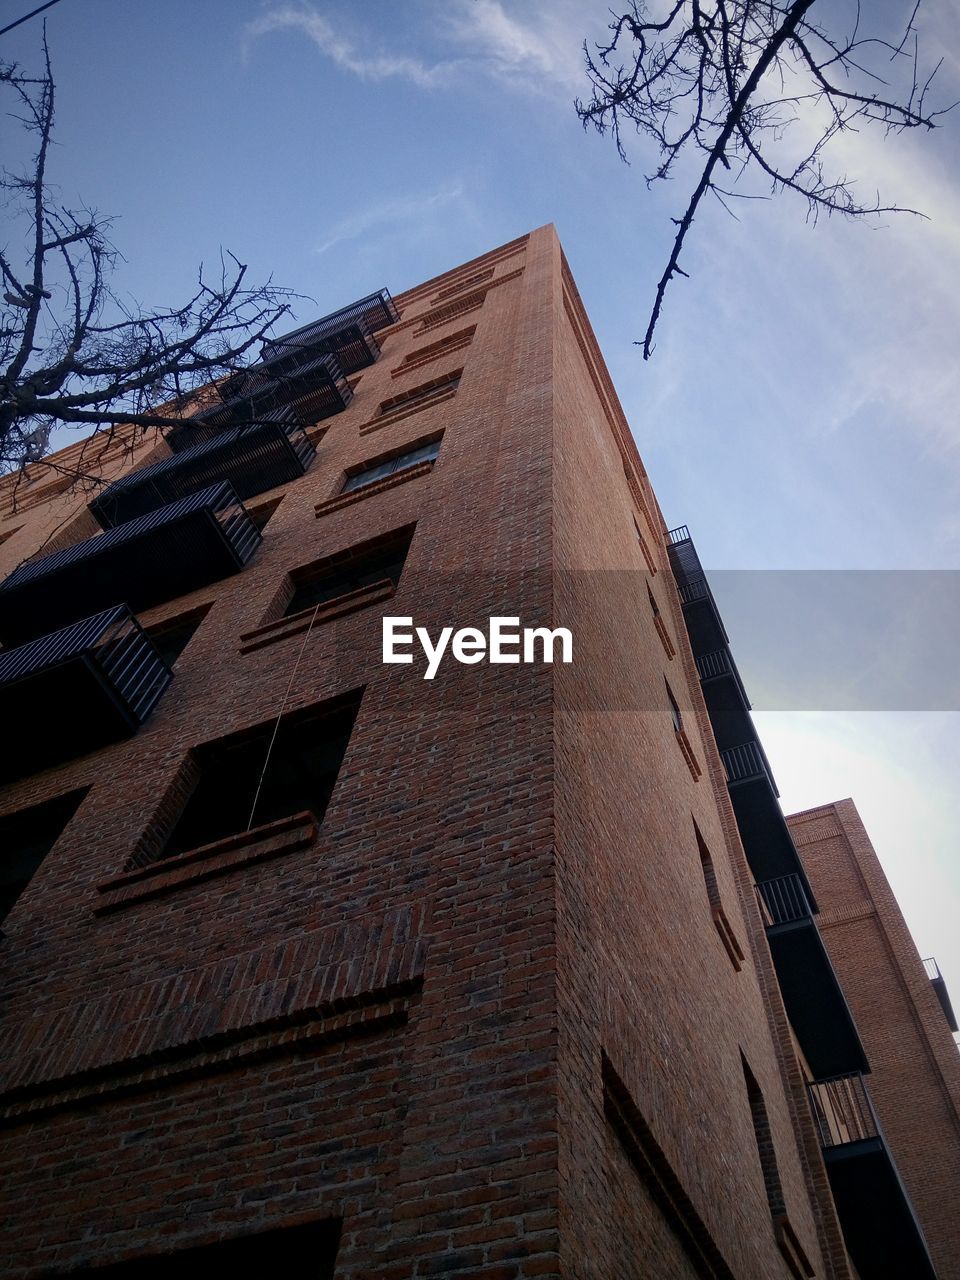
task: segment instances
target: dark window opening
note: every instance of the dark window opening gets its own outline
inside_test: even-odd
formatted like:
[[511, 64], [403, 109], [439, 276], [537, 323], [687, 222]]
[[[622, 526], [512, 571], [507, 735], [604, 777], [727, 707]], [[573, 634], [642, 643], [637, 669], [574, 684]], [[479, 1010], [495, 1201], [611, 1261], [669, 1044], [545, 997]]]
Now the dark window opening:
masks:
[[426, 403], [438, 397], [443, 396], [457, 389], [462, 375], [462, 369], [451, 374], [398, 394], [381, 402], [379, 412], [381, 416], [403, 411]]
[[294, 1278], [300, 1276], [316, 1280], [333, 1280], [341, 1227], [340, 1219], [330, 1219], [233, 1238], [208, 1245], [140, 1258], [100, 1268], [84, 1268], [68, 1272], [46, 1273], [50, 1278], [54, 1275], [82, 1275], [94, 1280], [166, 1280], [173, 1274], [180, 1280], [208, 1280], [212, 1277], [242, 1274], [246, 1271], [264, 1275], [278, 1274]]
[[388, 580], [397, 586], [410, 548], [415, 526], [411, 525], [383, 538], [363, 544], [313, 567], [296, 571], [291, 575], [295, 590], [285, 612], [286, 617], [317, 606], [364, 587]]
[[750, 1108], [762, 1174], [769, 1207], [773, 1217], [777, 1218], [785, 1213], [785, 1204], [768, 1115], [761, 1090], [741, 1051], [741, 1062]]
[[660, 610], [648, 584], [647, 589], [648, 599], [653, 616], [656, 620], [660, 615]]
[[158, 624], [147, 629], [147, 635], [166, 665], [171, 669], [199, 627], [212, 605], [208, 604]]
[[411, 468], [422, 462], [435, 461], [439, 453], [441, 440], [440, 437], [403, 453], [396, 454], [380, 462], [372, 463], [348, 475], [342, 490], [344, 493], [359, 489], [394, 474]]
[[321, 821], [328, 806], [353, 728], [361, 695], [356, 693], [327, 704], [270, 721], [244, 733], [197, 748], [193, 753], [200, 777], [169, 838], [161, 857], [170, 857], [306, 810]]
[[712, 857], [695, 822], [694, 829], [700, 857], [701, 865], [709, 903], [712, 908], [720, 909], [721, 903], [718, 883]]
[[671, 709], [671, 713], [674, 730], [678, 733], [682, 732], [683, 724], [682, 714], [669, 685], [665, 681], [667, 695]]
[[261, 533], [283, 500], [283, 495], [253, 508], [248, 508], [247, 513], [252, 523]]
[[75, 813], [90, 788], [81, 788], [42, 803], [0, 818], [0, 922], [8, 914]]

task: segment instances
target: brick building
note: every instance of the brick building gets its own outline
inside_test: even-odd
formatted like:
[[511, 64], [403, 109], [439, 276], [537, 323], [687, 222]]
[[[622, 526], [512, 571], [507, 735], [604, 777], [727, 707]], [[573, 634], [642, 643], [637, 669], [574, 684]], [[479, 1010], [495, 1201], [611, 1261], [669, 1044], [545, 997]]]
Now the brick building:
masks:
[[[920, 1144], [862, 1134], [868, 1055], [814, 921], [818, 868], [802, 864], [781, 813], [714, 604], [686, 530], [667, 531], [554, 232], [548, 226], [393, 298], [384, 290], [266, 346], [260, 362], [165, 437], [92, 439], [0, 485], [0, 702], [5, 724], [0, 780], [0, 887], [7, 912], [0, 941], [0, 1159], [6, 1236], [0, 1275], [205, 1276], [238, 1262], [342, 1280], [705, 1277], [958, 1277], [942, 1215], [953, 1155], [923, 1165], [924, 1143], [936, 1144], [934, 1099]], [[407, 616], [435, 637], [442, 626], [485, 628], [491, 615], [572, 632], [573, 662], [465, 665], [383, 664], [381, 618]], [[835, 1169], [866, 1140], [880, 1153], [845, 1198]], [[909, 1065], [878, 1047], [888, 1090], [912, 1089]], [[858, 1206], [882, 1193], [884, 1213], [870, 1225]]]

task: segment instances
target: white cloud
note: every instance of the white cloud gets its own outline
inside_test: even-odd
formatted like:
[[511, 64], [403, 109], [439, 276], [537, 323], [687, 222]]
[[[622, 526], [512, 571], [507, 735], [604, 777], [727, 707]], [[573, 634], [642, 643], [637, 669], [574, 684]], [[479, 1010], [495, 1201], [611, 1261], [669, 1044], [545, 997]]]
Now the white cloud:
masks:
[[300, 32], [313, 42], [321, 53], [327, 56], [339, 67], [365, 80], [376, 81], [397, 77], [407, 79], [422, 88], [433, 88], [450, 80], [455, 65], [449, 62], [430, 65], [417, 58], [394, 54], [367, 54], [358, 50], [355, 44], [340, 34], [328, 20], [310, 6], [279, 5], [247, 25], [244, 33], [247, 42], [278, 31]]
[[375, 227], [416, 220], [421, 221], [431, 213], [461, 199], [464, 195], [463, 186], [458, 184], [441, 188], [431, 193], [418, 193], [414, 195], [396, 197], [372, 207], [367, 206], [335, 224], [327, 233], [315, 252], [322, 254], [339, 244], [359, 238]]
[[245, 44], [270, 34], [286, 31], [304, 35], [339, 68], [369, 82], [398, 77], [429, 91], [456, 86], [466, 73], [496, 79], [523, 93], [563, 90], [568, 95], [584, 88], [581, 47], [585, 33], [599, 31], [605, 10], [598, 1], [585, 7], [579, 0], [533, 0], [521, 6], [522, 20], [501, 0], [448, 0], [433, 4], [432, 32], [439, 48], [434, 59], [375, 48], [375, 41], [369, 32], [356, 27], [352, 36], [345, 34], [342, 22], [334, 23], [309, 4], [277, 4], [244, 28]]

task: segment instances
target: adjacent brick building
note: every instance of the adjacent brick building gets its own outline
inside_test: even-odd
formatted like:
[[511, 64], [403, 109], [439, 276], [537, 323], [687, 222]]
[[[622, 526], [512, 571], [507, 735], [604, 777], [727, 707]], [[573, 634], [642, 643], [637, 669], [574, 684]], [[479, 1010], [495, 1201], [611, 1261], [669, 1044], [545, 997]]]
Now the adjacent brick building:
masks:
[[[888, 1252], [873, 1268], [822, 1155], [848, 1119], [834, 1080], [870, 1067], [815, 926], [813, 894], [775, 800], [715, 608], [685, 529], [668, 533], [552, 227], [544, 228], [401, 294], [376, 293], [277, 342], [167, 438], [94, 437], [0, 487], [0, 708], [6, 717], [0, 784], [4, 935], [0, 942], [0, 1158], [6, 1235], [3, 1276], [209, 1274], [238, 1263], [350, 1280], [684, 1277], [855, 1277], [935, 1274], [905, 1193], [876, 1229]], [[573, 633], [573, 663], [489, 665], [384, 665], [380, 619], [389, 613], [428, 628], [485, 626], [493, 614]]]

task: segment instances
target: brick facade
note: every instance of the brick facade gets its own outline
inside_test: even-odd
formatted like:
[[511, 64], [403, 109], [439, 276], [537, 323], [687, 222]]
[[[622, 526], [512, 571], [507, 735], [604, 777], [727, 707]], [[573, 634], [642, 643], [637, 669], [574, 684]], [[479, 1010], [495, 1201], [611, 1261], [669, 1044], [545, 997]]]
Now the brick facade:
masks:
[[[146, 627], [209, 605], [150, 721], [131, 739], [0, 788], [0, 818], [80, 787], [87, 795], [7, 918], [0, 946], [0, 1098], [5, 1277], [60, 1274], [332, 1217], [341, 1223], [335, 1275], [343, 1280], [449, 1276], [459, 1280], [846, 1277], [850, 1275], [782, 1003], [664, 550], [665, 527], [552, 227], [546, 227], [396, 297], [401, 319], [380, 334], [382, 358], [359, 375], [349, 408], [322, 423], [316, 460], [304, 477], [248, 503], [255, 510], [279, 498], [256, 556], [242, 572], [145, 613]], [[197, 777], [190, 750], [348, 694], [360, 697], [355, 727], [323, 822], [300, 813], [159, 863], [156, 858]], [[568, 666], [444, 666], [430, 683], [422, 667], [381, 664], [379, 619], [408, 613], [432, 632], [505, 614], [573, 630], [574, 662]], [[90, 492], [66, 491], [40, 466], [33, 483], [0, 491], [0, 571], [90, 533], [86, 506], [96, 482], [163, 455], [166, 445], [148, 438], [129, 453], [76, 444], [61, 461], [82, 463]], [[297, 570], [415, 524], [400, 585], [328, 610], [309, 627], [279, 622]], [[441, 437], [438, 458], [340, 497], [344, 477], [362, 465]], [[429, 381], [438, 391], [416, 405], [397, 398]], [[56, 734], [56, 707], [37, 707]]]
[[960, 1278], [960, 1056], [941, 1007], [853, 801], [847, 799], [790, 816], [788, 822], [821, 906], [820, 930], [863, 1039], [871, 1067], [868, 1083], [877, 1114], [926, 1236], [940, 1280]]

